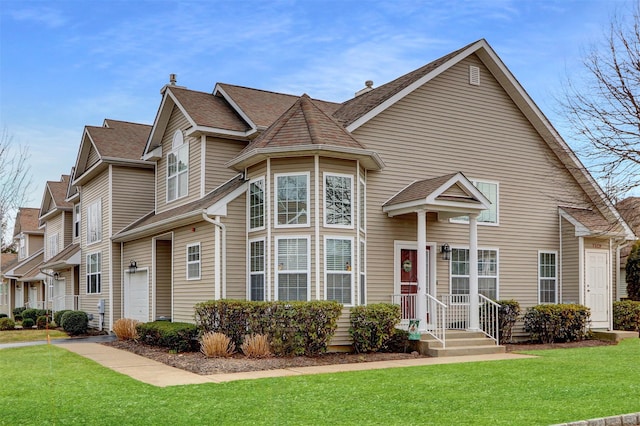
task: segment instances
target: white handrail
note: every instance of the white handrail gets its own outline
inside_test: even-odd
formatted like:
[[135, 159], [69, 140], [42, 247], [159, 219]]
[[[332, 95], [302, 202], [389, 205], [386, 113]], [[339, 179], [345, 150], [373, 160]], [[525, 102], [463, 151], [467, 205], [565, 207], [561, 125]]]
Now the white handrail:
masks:
[[498, 316], [500, 305], [497, 303], [481, 294], [478, 293], [480, 325], [480, 330], [491, 339], [495, 340], [497, 346], [499, 344], [499, 331]]
[[442, 348], [446, 348], [446, 331], [445, 320], [447, 313], [447, 305], [437, 299], [429, 294], [426, 294], [427, 302], [427, 323], [425, 329], [426, 332], [442, 344]]

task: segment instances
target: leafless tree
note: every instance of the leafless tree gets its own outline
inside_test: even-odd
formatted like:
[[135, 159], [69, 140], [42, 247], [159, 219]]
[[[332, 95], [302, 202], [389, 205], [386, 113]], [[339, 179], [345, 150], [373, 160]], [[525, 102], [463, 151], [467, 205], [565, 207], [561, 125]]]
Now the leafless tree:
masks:
[[8, 223], [12, 217], [11, 216], [18, 208], [26, 203], [31, 183], [31, 179], [30, 168], [27, 162], [29, 155], [28, 147], [18, 145], [13, 142], [13, 138], [5, 127], [0, 134], [0, 246], [4, 247], [4, 238]]
[[560, 101], [562, 109], [577, 137], [584, 144], [580, 153], [585, 157], [595, 176], [606, 182], [607, 192], [614, 199], [640, 185], [640, 2], [636, 2], [632, 9], [632, 13], [621, 14], [612, 18], [602, 42], [594, 45], [588, 50], [583, 59], [585, 69], [582, 78], [569, 77]]

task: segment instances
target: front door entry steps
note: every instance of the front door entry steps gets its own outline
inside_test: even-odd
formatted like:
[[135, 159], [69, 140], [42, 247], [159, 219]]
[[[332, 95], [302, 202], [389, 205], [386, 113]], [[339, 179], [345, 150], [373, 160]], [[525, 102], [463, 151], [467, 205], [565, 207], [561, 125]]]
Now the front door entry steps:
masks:
[[441, 343], [431, 336], [426, 334], [422, 335], [421, 340], [416, 342], [417, 346], [416, 350], [422, 355], [433, 357], [467, 356], [472, 355], [498, 354], [507, 352], [504, 346], [496, 345], [495, 341], [489, 338], [481, 332], [473, 332], [461, 330], [446, 330], [445, 348]]

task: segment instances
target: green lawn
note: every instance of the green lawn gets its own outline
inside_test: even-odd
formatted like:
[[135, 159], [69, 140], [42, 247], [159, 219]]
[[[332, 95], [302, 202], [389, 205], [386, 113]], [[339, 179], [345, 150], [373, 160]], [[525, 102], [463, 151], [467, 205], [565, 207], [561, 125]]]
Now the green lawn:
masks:
[[47, 335], [48, 333], [51, 339], [60, 339], [69, 337], [65, 332], [58, 330], [39, 330], [35, 329], [27, 330], [20, 329], [16, 330], [6, 330], [0, 331], [0, 344], [22, 342], [27, 342], [43, 340], [47, 340]]
[[632, 339], [615, 346], [538, 351], [539, 358], [505, 361], [442, 365], [309, 376], [303, 376], [163, 388], [142, 384], [56, 346], [48, 345], [0, 350], [0, 424], [14, 425], [25, 424], [186, 425], [197, 424], [300, 424], [379, 425], [396, 424], [543, 425], [640, 411], [640, 339]]

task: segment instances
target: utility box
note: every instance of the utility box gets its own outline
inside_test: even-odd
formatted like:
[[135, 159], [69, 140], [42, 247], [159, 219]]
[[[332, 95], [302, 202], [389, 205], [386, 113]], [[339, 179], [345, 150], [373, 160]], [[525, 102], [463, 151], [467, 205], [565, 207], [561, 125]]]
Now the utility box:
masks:
[[97, 306], [99, 315], [100, 314], [105, 314], [105, 299], [99, 299]]

